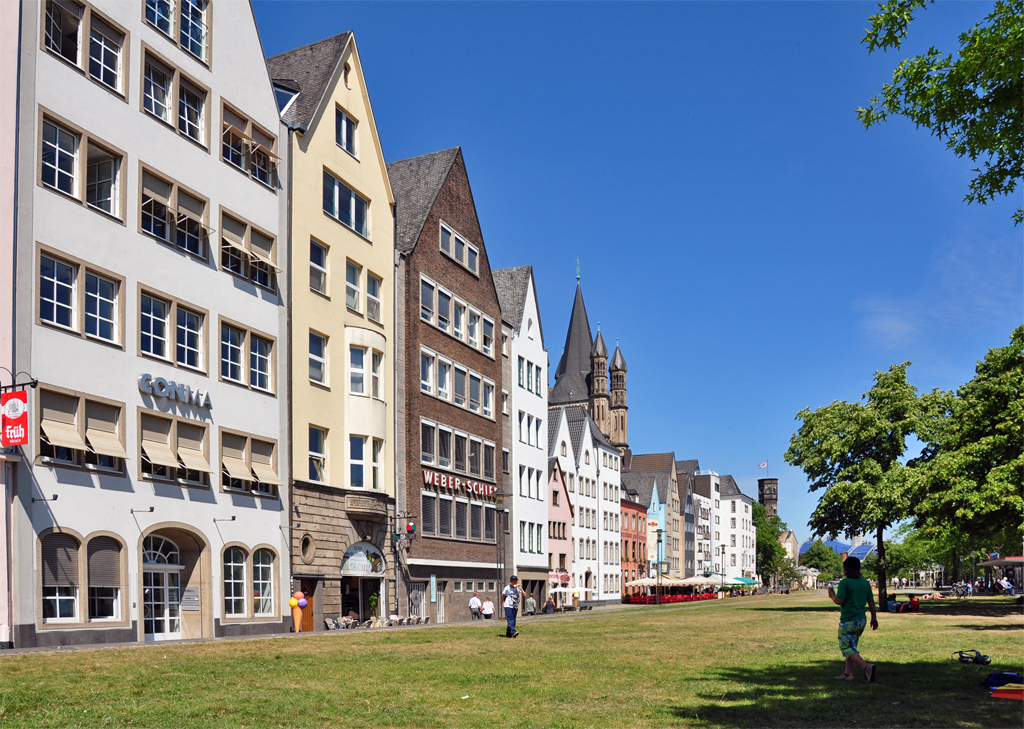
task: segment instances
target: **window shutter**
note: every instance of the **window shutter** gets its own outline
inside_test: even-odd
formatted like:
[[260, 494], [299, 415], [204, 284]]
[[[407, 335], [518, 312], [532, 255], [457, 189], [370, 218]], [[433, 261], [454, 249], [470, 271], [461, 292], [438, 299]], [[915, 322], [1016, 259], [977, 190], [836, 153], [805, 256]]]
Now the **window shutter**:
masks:
[[177, 198], [177, 203], [178, 211], [184, 213], [202, 224], [202, 221], [205, 209], [205, 203], [201, 200], [190, 195], [184, 192], [179, 191]]
[[166, 205], [169, 203], [171, 188], [170, 184], [160, 179], [148, 172], [143, 171], [143, 175], [142, 186], [144, 195], [157, 200]]
[[170, 449], [169, 438], [170, 421], [144, 414], [141, 419], [142, 437], [142, 448], [146, 455], [153, 464], [175, 468], [179, 467], [177, 458]]
[[48, 587], [61, 586], [74, 587], [78, 585], [78, 541], [72, 536], [65, 534], [51, 534], [42, 539], [42, 570], [43, 586]]
[[88, 554], [89, 587], [120, 588], [121, 571], [120, 566], [120, 555], [121, 545], [114, 539], [110, 537], [96, 537], [89, 541], [87, 550]]
[[254, 471], [258, 479], [261, 483], [273, 485], [282, 485], [272, 464], [274, 444], [253, 439], [250, 444], [251, 454], [250, 460]]
[[436, 500], [435, 496], [426, 494], [422, 494], [422, 526], [421, 528], [423, 533], [434, 534], [436, 531], [436, 510], [435, 506]]
[[205, 431], [203, 427], [179, 422], [177, 429], [177, 455], [188, 469], [208, 473], [213, 473], [203, 451], [203, 442]]
[[43, 390], [41, 395], [42, 419], [74, 425], [77, 407], [77, 397]]
[[86, 437], [93, 450], [99, 454], [119, 458], [127, 458], [127, 454], [117, 434], [117, 427], [119, 412], [118, 407], [95, 402], [86, 401]]
[[246, 441], [245, 437], [227, 433], [222, 433], [222, 459], [224, 468], [232, 478], [250, 481], [254, 478], [244, 460]]

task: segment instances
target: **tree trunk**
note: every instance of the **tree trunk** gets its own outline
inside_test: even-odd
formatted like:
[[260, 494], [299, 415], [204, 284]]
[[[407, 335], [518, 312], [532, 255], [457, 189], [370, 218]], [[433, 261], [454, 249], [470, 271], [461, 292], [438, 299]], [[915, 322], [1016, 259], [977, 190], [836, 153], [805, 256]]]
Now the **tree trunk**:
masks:
[[877, 567], [878, 601], [879, 603], [877, 608], [880, 612], [887, 609], [887, 569], [885, 549], [883, 538], [884, 528], [878, 526], [876, 540], [876, 549], [878, 557]]

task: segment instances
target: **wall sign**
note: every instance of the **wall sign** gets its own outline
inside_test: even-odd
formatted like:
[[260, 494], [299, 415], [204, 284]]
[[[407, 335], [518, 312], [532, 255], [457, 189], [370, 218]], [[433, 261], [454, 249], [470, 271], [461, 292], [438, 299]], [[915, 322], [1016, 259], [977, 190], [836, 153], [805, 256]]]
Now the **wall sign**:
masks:
[[180, 604], [181, 611], [200, 611], [200, 600], [199, 587], [185, 587], [182, 593]]
[[374, 546], [366, 542], [358, 542], [347, 549], [343, 557], [341, 570], [342, 576], [371, 576], [384, 574], [385, 564], [383, 554]]
[[213, 408], [209, 392], [197, 389], [193, 390], [190, 386], [168, 381], [161, 377], [154, 378], [150, 373], [139, 376], [138, 385], [141, 392], [157, 397], [175, 400], [184, 404], [209, 409]]
[[436, 574], [431, 574], [430, 579], [430, 603], [437, 603], [437, 585]]
[[0, 396], [0, 430], [2, 430], [2, 446], [9, 446], [26, 445], [28, 441], [28, 403], [27, 390], [5, 393]]
[[456, 477], [427, 470], [423, 470], [424, 485], [432, 485], [451, 491], [461, 491], [481, 496], [490, 496], [497, 492], [497, 486], [463, 479]]

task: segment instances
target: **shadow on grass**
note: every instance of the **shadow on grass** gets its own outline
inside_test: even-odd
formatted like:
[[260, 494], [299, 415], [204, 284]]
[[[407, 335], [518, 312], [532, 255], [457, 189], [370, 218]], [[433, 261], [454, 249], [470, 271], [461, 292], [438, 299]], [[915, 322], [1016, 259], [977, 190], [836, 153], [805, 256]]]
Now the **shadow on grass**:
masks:
[[798, 612], [838, 612], [838, 607], [831, 603], [826, 604], [811, 606], [804, 605], [784, 606], [768, 606], [762, 607], [760, 606], [756, 609], [767, 611]]
[[1017, 624], [1008, 624], [1002, 623], [1000, 624], [961, 624], [955, 627], [962, 629], [980, 631], [1022, 631], [1022, 626]]
[[1022, 614], [1022, 607], [1009, 599], [1000, 599], [996, 600], [988, 599], [966, 599], [951, 601], [925, 601], [921, 603], [922, 612], [937, 615], [947, 615], [985, 617], [1005, 617]]
[[987, 666], [983, 667], [941, 662], [918, 664], [878, 663], [878, 682], [869, 685], [858, 670], [854, 682], [840, 682], [833, 677], [842, 671], [842, 662], [837, 660], [745, 669], [727, 668], [711, 669], [698, 680], [703, 684], [712, 683], [716, 688], [699, 688], [691, 705], [669, 706], [669, 712], [688, 725], [754, 727], [842, 727], [853, 726], [890, 727], [917, 726], [940, 727], [996, 727], [1021, 725], [1021, 707], [1019, 702], [989, 698], [989, 691], [977, 685], [990, 671], [1017, 670], [1007, 667]]

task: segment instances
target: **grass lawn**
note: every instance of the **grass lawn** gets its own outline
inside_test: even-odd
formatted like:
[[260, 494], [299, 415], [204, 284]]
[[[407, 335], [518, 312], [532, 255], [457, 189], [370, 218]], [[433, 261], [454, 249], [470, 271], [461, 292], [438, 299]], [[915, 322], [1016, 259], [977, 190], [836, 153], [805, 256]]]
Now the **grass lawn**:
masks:
[[[647, 608], [571, 617], [541, 617], [522, 621], [520, 639], [504, 640], [504, 622], [420, 629], [325, 633], [304, 637], [17, 655], [0, 658], [0, 724], [6, 729], [31, 726], [240, 727], [514, 727], [923, 726], [1022, 727], [1022, 702], [992, 699], [976, 684], [991, 671], [1024, 671], [1024, 615], [1011, 598], [978, 598], [959, 602], [923, 603], [920, 614], [880, 614], [880, 628], [860, 640], [864, 657], [879, 664], [878, 684], [836, 682], [832, 677], [842, 669], [836, 638], [838, 611], [821, 593]], [[993, 658], [992, 666], [965, 665], [950, 661], [952, 651], [975, 648]]]

